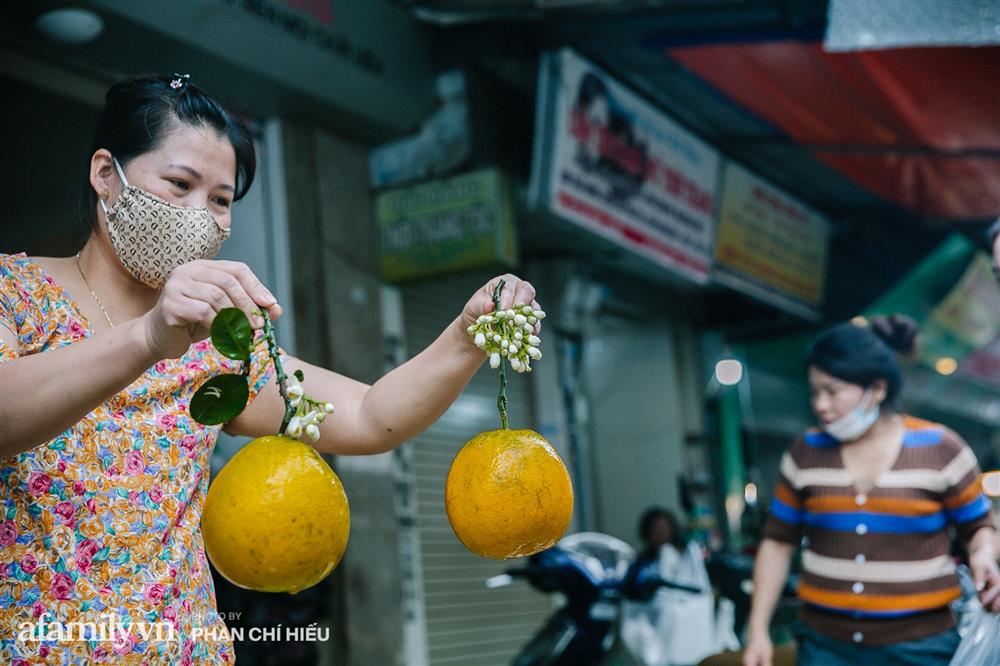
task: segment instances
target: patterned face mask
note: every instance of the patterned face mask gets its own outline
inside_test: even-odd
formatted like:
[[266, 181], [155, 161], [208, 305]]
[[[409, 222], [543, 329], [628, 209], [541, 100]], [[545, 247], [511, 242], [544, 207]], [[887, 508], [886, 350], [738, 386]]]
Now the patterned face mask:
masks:
[[177, 206], [128, 183], [117, 159], [112, 159], [125, 188], [116, 201], [114, 210], [109, 210], [102, 199], [98, 200], [106, 216], [109, 237], [119, 259], [123, 265], [137, 280], [154, 289], [161, 290], [171, 272], [178, 267], [194, 260], [215, 258], [231, 231], [220, 227], [208, 209]]

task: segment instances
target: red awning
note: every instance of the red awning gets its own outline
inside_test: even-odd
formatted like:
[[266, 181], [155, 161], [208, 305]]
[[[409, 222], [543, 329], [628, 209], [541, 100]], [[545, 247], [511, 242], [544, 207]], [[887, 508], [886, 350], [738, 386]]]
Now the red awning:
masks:
[[920, 48], [826, 54], [819, 44], [796, 42], [701, 46], [669, 49], [668, 54], [727, 95], [813, 151], [816, 157], [872, 192], [926, 216], [979, 220], [1000, 214], [1000, 87], [996, 82], [1000, 72], [1000, 48]]

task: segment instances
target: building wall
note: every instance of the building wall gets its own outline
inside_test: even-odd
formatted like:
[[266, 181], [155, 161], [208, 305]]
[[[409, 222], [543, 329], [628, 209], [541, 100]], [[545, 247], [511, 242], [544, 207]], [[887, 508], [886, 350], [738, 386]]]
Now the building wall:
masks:
[[[374, 382], [382, 373], [384, 361], [374, 227], [370, 207], [366, 147], [310, 128], [285, 125], [283, 132], [288, 214], [298, 350], [301, 358], [361, 381]], [[391, 453], [378, 456], [340, 457], [333, 463], [350, 497], [352, 520], [350, 541], [342, 563], [331, 578], [329, 588], [333, 603], [333, 662], [350, 666], [389, 665], [401, 663], [403, 648], [401, 608], [402, 604], [398, 528], [394, 512], [394, 483]]]
[[680, 351], [686, 349], [692, 330], [663, 317], [635, 319], [603, 313], [588, 327], [584, 342], [582, 384], [588, 396], [593, 482], [596, 510], [594, 528], [637, 545], [637, 524], [643, 510], [655, 503], [679, 511], [677, 475], [684, 471], [686, 433], [699, 431], [700, 409], [691, 394], [697, 390], [698, 381]]

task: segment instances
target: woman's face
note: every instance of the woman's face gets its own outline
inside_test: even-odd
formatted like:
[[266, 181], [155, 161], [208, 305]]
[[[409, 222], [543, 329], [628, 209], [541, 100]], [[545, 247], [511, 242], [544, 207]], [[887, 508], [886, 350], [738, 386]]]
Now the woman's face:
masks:
[[[810, 387], [811, 405], [815, 415], [821, 425], [825, 426], [849, 413], [860, 405], [866, 389], [859, 385], [847, 382], [831, 375], [814, 366], [809, 366], [808, 377]], [[884, 380], [878, 380], [873, 387], [871, 405], [881, 403], [885, 396], [885, 384]]]
[[[231, 210], [235, 188], [236, 161], [234, 149], [228, 139], [210, 127], [194, 126], [178, 122], [166, 135], [159, 147], [136, 157], [123, 166], [129, 184], [137, 186], [171, 203], [184, 207], [207, 208], [222, 228], [228, 228], [231, 223]], [[112, 203], [124, 187], [113, 167], [106, 182]]]
[[648, 544], [653, 547], [659, 548], [666, 544], [671, 542], [673, 536], [670, 522], [664, 516], [659, 516], [653, 522], [648, 533]]

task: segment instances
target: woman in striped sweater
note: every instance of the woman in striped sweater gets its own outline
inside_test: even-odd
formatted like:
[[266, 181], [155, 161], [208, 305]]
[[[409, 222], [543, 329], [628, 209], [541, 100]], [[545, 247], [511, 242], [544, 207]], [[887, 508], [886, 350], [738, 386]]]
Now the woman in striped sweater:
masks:
[[796, 548], [803, 547], [800, 599], [804, 602], [798, 652], [799, 666], [883, 664], [924, 666], [947, 665], [960, 642], [948, 604], [960, 594], [950, 550], [952, 528], [969, 550], [971, 568], [985, 607], [1000, 612], [1000, 575], [996, 565], [994, 513], [979, 486], [980, 474], [974, 453], [960, 437], [946, 427], [896, 412], [895, 405], [901, 386], [901, 371], [894, 351], [912, 351], [916, 327], [904, 317], [874, 319], [870, 325], [841, 324], [824, 333], [807, 352], [812, 408], [821, 427], [801, 435], [783, 456], [769, 519], [754, 570], [755, 593], [743, 661], [745, 666], [770, 666], [773, 651], [767, 627]]

